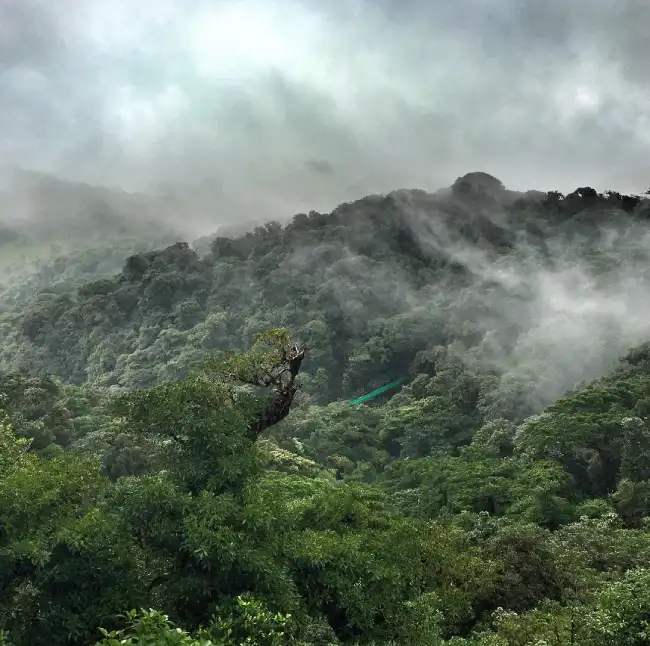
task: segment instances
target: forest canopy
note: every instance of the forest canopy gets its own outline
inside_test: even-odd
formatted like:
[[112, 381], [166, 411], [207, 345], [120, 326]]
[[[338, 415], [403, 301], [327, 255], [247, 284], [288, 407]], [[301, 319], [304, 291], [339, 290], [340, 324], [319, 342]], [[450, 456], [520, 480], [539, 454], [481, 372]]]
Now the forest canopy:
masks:
[[[87, 237], [40, 256], [26, 231], [14, 226], [0, 244], [25, 271], [5, 275], [0, 302], [0, 641], [11, 646], [119, 644], [361, 646], [567, 646], [644, 645], [650, 640], [650, 302], [649, 199], [583, 187], [571, 193], [514, 192], [486, 173], [469, 173], [444, 192], [401, 190], [340, 205], [330, 213], [297, 214], [287, 223], [270, 222], [238, 237], [215, 236], [196, 242], [147, 239], [148, 227], [121, 232], [108, 212], [101, 221], [115, 236], [103, 246]], [[400, 385], [361, 405], [350, 405], [354, 398], [397, 380]], [[21, 254], [29, 246], [39, 260]]]

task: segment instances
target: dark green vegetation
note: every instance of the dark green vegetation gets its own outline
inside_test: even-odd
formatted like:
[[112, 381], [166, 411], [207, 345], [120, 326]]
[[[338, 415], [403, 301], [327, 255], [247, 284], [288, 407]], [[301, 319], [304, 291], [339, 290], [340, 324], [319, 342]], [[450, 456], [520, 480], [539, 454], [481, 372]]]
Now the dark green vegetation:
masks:
[[[640, 646], [650, 642], [650, 344], [647, 200], [583, 188], [570, 195], [507, 192], [494, 178], [478, 174], [460, 179], [448, 193], [402, 191], [341, 206], [330, 214], [297, 215], [288, 226], [271, 223], [239, 238], [215, 238], [205, 256], [182, 243], [129, 256], [114, 276], [101, 270], [82, 286], [57, 273], [44, 290], [35, 285], [2, 304], [0, 408], [0, 643], [24, 646], [59, 644], [297, 645]], [[403, 377], [406, 385], [362, 406], [349, 406], [348, 400]]]

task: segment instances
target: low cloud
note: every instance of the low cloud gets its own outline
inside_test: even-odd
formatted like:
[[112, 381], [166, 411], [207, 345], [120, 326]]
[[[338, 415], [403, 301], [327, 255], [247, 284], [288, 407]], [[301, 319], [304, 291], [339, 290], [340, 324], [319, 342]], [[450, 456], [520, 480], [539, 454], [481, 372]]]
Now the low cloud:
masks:
[[454, 289], [447, 285], [432, 289], [429, 313], [441, 310], [448, 325], [459, 331], [468, 325], [480, 340], [471, 347], [461, 345], [456, 347], [468, 365], [495, 371], [505, 384], [524, 384], [531, 408], [539, 409], [580, 383], [608, 373], [628, 349], [650, 339], [650, 254], [650, 225], [617, 212], [611, 223], [592, 224], [590, 239], [579, 233], [577, 225], [547, 233], [543, 250], [515, 236], [521, 230], [507, 223], [505, 215], [495, 208], [489, 219], [511, 233], [516, 246], [510, 253], [495, 255], [492, 248], [464, 242], [458, 235], [457, 227], [433, 208], [424, 209], [403, 193], [398, 200], [420, 244], [427, 252], [461, 264], [468, 270], [470, 277], [467, 285]]
[[643, 27], [650, 23], [650, 5], [643, 0], [595, 0], [587, 5], [553, 0], [543, 3], [425, 0], [339, 1], [323, 3], [307, 0], [200, 0], [196, 2], [103, 0], [5, 0], [0, 7], [0, 157], [8, 164], [55, 173], [65, 178], [124, 188], [183, 195], [185, 219], [189, 212], [208, 229], [237, 219], [264, 220], [311, 209], [328, 210], [342, 201], [401, 187], [437, 189], [468, 171], [485, 168], [512, 189], [570, 190], [582, 185], [630, 191], [645, 191], [650, 175], [650, 70], [650, 43]]

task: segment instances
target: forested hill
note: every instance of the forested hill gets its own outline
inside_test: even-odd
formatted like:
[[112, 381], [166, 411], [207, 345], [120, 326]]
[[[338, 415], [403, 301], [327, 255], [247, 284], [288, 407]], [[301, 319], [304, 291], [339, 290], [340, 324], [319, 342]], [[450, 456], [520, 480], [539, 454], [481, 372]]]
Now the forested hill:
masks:
[[527, 394], [528, 410], [550, 401], [579, 381], [604, 373], [628, 347], [645, 339], [648, 328], [644, 300], [636, 298], [648, 280], [645, 221], [650, 217], [650, 204], [638, 198], [584, 188], [569, 195], [509, 192], [491, 176], [476, 172], [458, 180], [450, 191], [431, 194], [420, 191], [400, 191], [341, 205], [330, 214], [298, 214], [285, 226], [272, 222], [238, 238], [217, 237], [203, 256], [182, 242], [159, 251], [130, 256], [120, 273], [69, 291], [50, 285], [29, 301], [2, 314], [0, 365], [37, 374], [51, 374], [76, 384], [147, 386], [164, 379], [177, 378], [202, 365], [205, 355], [224, 349], [248, 347], [255, 332], [284, 325], [309, 346], [311, 359], [303, 391], [319, 404], [359, 394], [399, 377], [410, 377], [431, 369], [442, 349], [479, 369], [505, 377], [509, 389], [520, 386]]
[[[644, 198], [581, 188], [570, 194], [508, 191], [492, 176], [473, 172], [438, 194], [406, 189], [340, 206], [330, 214], [298, 214], [289, 224], [269, 223], [245, 235], [163, 246], [120, 259], [121, 271], [109, 271], [121, 252], [79, 251], [23, 279], [12, 276], [0, 306], [0, 646], [142, 644], [200, 646], [647, 646], [650, 605], [650, 203]], [[360, 407], [346, 400], [398, 379], [403, 385]]]
[[170, 207], [162, 199], [65, 181], [53, 176], [5, 168], [0, 165], [0, 310], [31, 298], [42, 289], [66, 291], [100, 276], [113, 274], [118, 271], [128, 255], [165, 246], [177, 239], [178, 231], [165, 216]]

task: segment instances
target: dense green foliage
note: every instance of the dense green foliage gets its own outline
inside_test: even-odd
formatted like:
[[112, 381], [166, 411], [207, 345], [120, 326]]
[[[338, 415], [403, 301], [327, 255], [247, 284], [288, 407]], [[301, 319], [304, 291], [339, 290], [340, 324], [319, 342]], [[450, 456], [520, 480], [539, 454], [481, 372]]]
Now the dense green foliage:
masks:
[[[596, 298], [628, 284], [645, 289], [643, 233], [650, 209], [643, 199], [582, 188], [572, 194], [511, 194], [492, 178], [478, 174], [460, 179], [449, 193], [400, 192], [341, 206], [331, 214], [298, 215], [285, 227], [272, 223], [240, 238], [215, 238], [204, 257], [184, 243], [128, 256], [113, 276], [104, 264], [63, 272], [11, 284], [18, 297], [1, 301], [0, 326], [0, 598], [0, 643], [14, 646], [139, 644], [297, 646], [533, 646], [639, 646], [650, 643], [650, 347], [650, 328], [628, 324], [634, 312], [603, 319], [590, 318]], [[589, 307], [579, 311], [586, 343], [548, 308], [541, 295], [546, 277], [563, 281], [569, 266], [591, 281]], [[403, 376], [407, 384], [366, 405], [350, 406], [345, 400]], [[291, 338], [308, 344], [300, 392], [286, 381], [297, 352]], [[268, 414], [287, 392], [294, 409], [289, 416]], [[85, 272], [95, 273], [93, 281], [75, 285]]]

